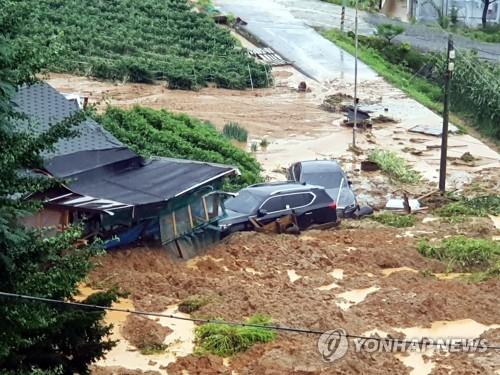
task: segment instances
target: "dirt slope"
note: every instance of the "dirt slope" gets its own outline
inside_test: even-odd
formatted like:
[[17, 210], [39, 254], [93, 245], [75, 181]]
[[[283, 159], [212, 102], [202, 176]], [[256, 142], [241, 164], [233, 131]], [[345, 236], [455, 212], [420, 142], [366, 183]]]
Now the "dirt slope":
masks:
[[[366, 220], [355, 224], [356, 229], [341, 229], [326, 231], [307, 231], [299, 236], [250, 233], [236, 234], [209, 250], [207, 255], [185, 262], [171, 259], [161, 248], [136, 248], [110, 253], [101, 260], [102, 264], [93, 272], [91, 279], [95, 286], [116, 285], [129, 292], [136, 308], [152, 311], [162, 311], [169, 305], [192, 295], [208, 296], [211, 302], [193, 314], [198, 317], [217, 318], [240, 321], [257, 312], [271, 315], [276, 322], [285, 325], [325, 330], [341, 327], [352, 334], [360, 334], [375, 329], [401, 337], [405, 335], [395, 331], [397, 327], [429, 326], [434, 321], [470, 319], [484, 325], [499, 323], [500, 303], [497, 298], [500, 293], [500, 283], [497, 279], [472, 285], [460, 280], [441, 280], [430, 275], [445, 271], [445, 264], [421, 257], [417, 252], [415, 235], [428, 231], [429, 227], [422, 224], [410, 230], [385, 228]], [[179, 373], [185, 369], [191, 375], [205, 367], [222, 374], [231, 368], [241, 374], [370, 373], [374, 374], [395, 373], [409, 373], [409, 368], [391, 353], [355, 353], [351, 351], [333, 366], [322, 361], [316, 347], [317, 336], [281, 333], [276, 341], [254, 347], [247, 352], [235, 356], [228, 364], [213, 358], [190, 356], [178, 360], [169, 366], [168, 373]], [[449, 367], [459, 369], [464, 367], [482, 373], [493, 373], [494, 366], [479, 355], [465, 356], [461, 355], [453, 358], [438, 357], [433, 369], [434, 373], [441, 373]], [[412, 270], [395, 272], [388, 274], [388, 268], [408, 267]], [[361, 296], [356, 305], [348, 302], [358, 297], [347, 297], [353, 291]], [[451, 228], [440, 228], [451, 233]]]

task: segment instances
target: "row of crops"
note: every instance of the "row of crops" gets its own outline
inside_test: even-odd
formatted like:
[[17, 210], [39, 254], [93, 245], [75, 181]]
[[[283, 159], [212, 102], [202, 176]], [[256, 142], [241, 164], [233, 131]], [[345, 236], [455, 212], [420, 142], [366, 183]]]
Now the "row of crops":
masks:
[[167, 80], [170, 88], [193, 89], [212, 82], [220, 87], [240, 89], [248, 87], [253, 83], [254, 87], [269, 86], [270, 74], [269, 67], [255, 62], [237, 43], [228, 30], [218, 26], [206, 15], [195, 10], [184, 0], [43, 0], [33, 1], [23, 0], [31, 11], [31, 16], [23, 35], [43, 45], [49, 41], [59, 48], [58, 58], [48, 63], [50, 70], [90, 75], [98, 78], [139, 82], [150, 82], [157, 79]]
[[135, 107], [130, 110], [109, 107], [104, 114], [100, 115], [98, 121], [121, 141], [129, 146], [136, 152], [146, 157], [151, 155], [181, 158], [234, 165], [240, 169], [241, 175], [230, 188], [236, 189], [244, 186], [262, 181], [260, 165], [252, 155], [234, 145], [210, 124], [188, 116], [184, 114], [174, 114], [164, 110], [156, 110], [139, 107]]

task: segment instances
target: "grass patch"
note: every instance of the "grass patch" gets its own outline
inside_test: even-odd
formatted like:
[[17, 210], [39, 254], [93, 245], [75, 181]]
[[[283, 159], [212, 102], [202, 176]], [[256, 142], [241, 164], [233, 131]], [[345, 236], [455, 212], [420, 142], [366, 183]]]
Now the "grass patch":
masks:
[[165, 352], [168, 346], [164, 344], [158, 344], [160, 345], [155, 345], [144, 347], [139, 349], [140, 353], [144, 355], [152, 355], [161, 354]]
[[476, 216], [483, 217], [489, 215], [487, 214], [496, 216], [500, 215], [500, 196], [496, 195], [490, 195], [486, 196], [482, 196], [469, 199], [465, 198], [455, 202], [450, 203], [436, 210], [437, 214], [442, 217], [449, 217], [451, 218], [467, 216]]
[[431, 243], [426, 240], [419, 241], [418, 250], [422, 255], [440, 260], [448, 263], [448, 271], [462, 272], [467, 271], [481, 271], [498, 273], [500, 257], [500, 243], [491, 240], [468, 238], [464, 236], [454, 236], [435, 243]]
[[400, 228], [413, 227], [416, 221], [416, 217], [411, 215], [400, 215], [392, 213], [381, 213], [376, 215], [370, 216], [371, 219], [385, 225]]
[[198, 296], [191, 296], [185, 299], [179, 304], [178, 309], [180, 312], [187, 313], [189, 314], [198, 310], [202, 307], [208, 304], [210, 301], [208, 297]]
[[407, 165], [406, 161], [395, 153], [391, 151], [377, 149], [370, 152], [367, 159], [374, 162], [379, 166], [381, 170], [388, 174], [394, 180], [404, 183], [413, 184], [418, 183], [421, 179], [420, 174]]
[[[221, 356], [229, 356], [246, 350], [256, 343], [264, 343], [272, 341], [275, 338], [276, 334], [273, 330], [262, 327], [244, 327], [221, 324], [207, 323], [196, 328], [196, 337], [197, 351], [204, 353], [210, 353]], [[247, 323], [259, 325], [263, 326], [267, 325], [271, 322], [271, 318], [265, 315], [257, 314], [247, 320]]]
[[485, 28], [478, 28], [456, 27], [452, 27], [451, 29], [454, 33], [462, 35], [472, 39], [484, 42], [493, 43], [500, 43], [500, 25], [489, 25]]
[[248, 136], [248, 131], [237, 123], [235, 122], [230, 122], [226, 124], [225, 124], [223, 128], [223, 135], [230, 139], [234, 139], [240, 142], [247, 142]]

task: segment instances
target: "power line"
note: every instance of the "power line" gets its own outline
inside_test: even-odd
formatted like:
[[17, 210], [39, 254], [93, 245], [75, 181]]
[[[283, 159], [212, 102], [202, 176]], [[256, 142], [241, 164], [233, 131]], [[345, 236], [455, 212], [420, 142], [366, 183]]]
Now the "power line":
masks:
[[[62, 305], [105, 311], [111, 311], [127, 313], [146, 316], [151, 316], [188, 321], [204, 324], [215, 324], [236, 326], [257, 328], [296, 333], [322, 335], [328, 331], [317, 330], [305, 328], [300, 328], [277, 325], [268, 325], [248, 323], [229, 321], [206, 319], [182, 317], [170, 314], [150, 312], [98, 305], [66, 301], [34, 296], [4, 292], [0, 292], [0, 296], [18, 300], [25, 300], [45, 303], [49, 304]], [[431, 343], [423, 338], [416, 341], [392, 338], [371, 337], [367, 336], [344, 333], [346, 338], [370, 340], [376, 340], [380, 342], [393, 342], [404, 345], [416, 345], [441, 346], [439, 347], [447, 346], [454, 347], [463, 345], [462, 343], [452, 344]], [[491, 350], [500, 350], [500, 346], [491, 346], [487, 345], [481, 347]], [[470, 341], [480, 341], [478, 337]]]

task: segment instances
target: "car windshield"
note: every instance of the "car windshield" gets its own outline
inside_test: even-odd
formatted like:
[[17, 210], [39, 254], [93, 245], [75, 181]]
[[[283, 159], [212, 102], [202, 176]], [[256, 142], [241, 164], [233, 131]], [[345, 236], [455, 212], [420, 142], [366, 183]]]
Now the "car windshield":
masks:
[[322, 186], [326, 188], [339, 188], [343, 177], [342, 173], [338, 172], [331, 173], [325, 172], [327, 173], [305, 173], [301, 176], [301, 180], [309, 184]]
[[258, 196], [253, 194], [247, 190], [242, 190], [238, 195], [227, 200], [226, 200], [224, 204], [226, 209], [227, 209], [241, 213], [248, 214], [254, 212], [256, 208], [261, 204], [261, 200]]

